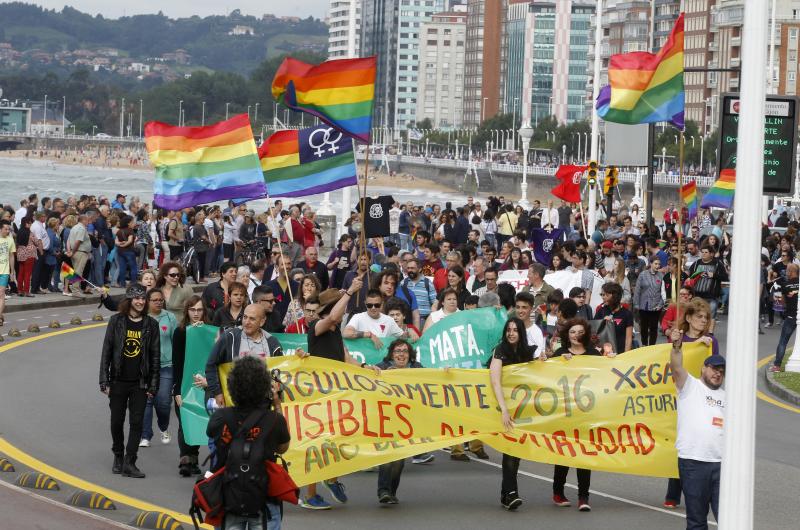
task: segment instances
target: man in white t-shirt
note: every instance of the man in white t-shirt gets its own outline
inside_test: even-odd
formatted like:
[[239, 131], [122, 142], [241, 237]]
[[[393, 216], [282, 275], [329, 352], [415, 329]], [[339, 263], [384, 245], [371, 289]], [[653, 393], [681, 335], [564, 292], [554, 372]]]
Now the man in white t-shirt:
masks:
[[348, 322], [342, 334], [344, 338], [352, 339], [357, 338], [370, 338], [375, 346], [379, 350], [383, 348], [382, 338], [390, 337], [397, 338], [407, 338], [407, 333], [402, 330], [392, 318], [380, 312], [383, 305], [383, 299], [380, 291], [371, 289], [366, 295], [366, 312], [355, 314]]
[[671, 339], [673, 344], [670, 361], [674, 380], [678, 393], [677, 416], [677, 437], [676, 444], [679, 460], [679, 473], [686, 506], [687, 529], [708, 529], [707, 514], [710, 506], [716, 520], [719, 521], [718, 512], [721, 463], [724, 446], [724, 418], [726, 398], [725, 390], [721, 388], [725, 375], [725, 358], [718, 354], [709, 356], [705, 361], [699, 379], [689, 374], [683, 365], [682, 345], [683, 337], [681, 330], [672, 330]]
[[515, 308], [516, 316], [522, 320], [526, 328], [527, 342], [529, 346], [536, 346], [534, 353], [534, 358], [538, 358], [541, 353], [545, 351], [545, 340], [542, 331], [532, 318], [534, 314], [533, 312], [535, 301], [534, 295], [528, 292], [521, 292], [516, 295], [515, 302]]

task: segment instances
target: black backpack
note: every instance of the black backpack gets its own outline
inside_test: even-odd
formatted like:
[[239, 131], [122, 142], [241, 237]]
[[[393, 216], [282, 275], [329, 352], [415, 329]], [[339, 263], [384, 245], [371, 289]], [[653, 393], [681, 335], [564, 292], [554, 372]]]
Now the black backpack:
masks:
[[240, 426], [227, 448], [227, 455], [223, 480], [223, 495], [225, 512], [246, 517], [257, 517], [264, 513], [268, 496], [269, 480], [264, 460], [273, 455], [267, 454], [265, 441], [275, 424], [275, 414], [266, 417], [268, 410], [260, 409], [251, 413]]

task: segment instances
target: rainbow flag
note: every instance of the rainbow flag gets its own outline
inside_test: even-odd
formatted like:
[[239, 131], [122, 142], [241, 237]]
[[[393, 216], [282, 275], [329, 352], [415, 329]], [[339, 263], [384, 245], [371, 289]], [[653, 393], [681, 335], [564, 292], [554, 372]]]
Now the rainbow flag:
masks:
[[669, 121], [680, 130], [684, 128], [684, 16], [682, 12], [676, 21], [671, 33], [661, 50], [656, 54], [645, 52], [634, 52], [612, 55], [608, 67], [609, 85], [601, 89], [596, 102], [596, 108], [599, 116], [607, 121], [625, 124], [636, 124]]
[[681, 186], [680, 194], [688, 210], [688, 218], [683, 221], [690, 221], [696, 217], [698, 212], [697, 195], [697, 191], [696, 182], [693, 180]]
[[272, 94], [275, 100], [294, 110], [310, 113], [341, 132], [362, 142], [369, 143], [371, 127], [376, 69], [376, 56], [364, 58], [332, 60], [316, 65], [311, 65], [289, 57], [285, 59], [278, 69], [272, 83]]
[[177, 127], [161, 122], [148, 122], [145, 126], [146, 145], [150, 160], [156, 170], [154, 185], [154, 204], [159, 207], [174, 210], [206, 203], [230, 199], [263, 197], [267, 194], [249, 119], [245, 113], [215, 124], [201, 127]]
[[286, 130], [277, 132], [268, 137], [258, 150], [264, 177], [270, 197], [296, 197], [312, 195], [357, 184], [357, 175], [352, 140], [332, 127], [321, 125], [315, 127], [298, 130]]
[[71, 284], [83, 281], [83, 278], [75, 272], [71, 266], [64, 262], [61, 266], [60, 274], [60, 278], [62, 282], [67, 282]]
[[716, 207], [729, 209], [733, 206], [735, 187], [735, 169], [724, 169], [720, 171], [720, 177], [709, 190], [703, 198], [701, 205], [702, 208]]

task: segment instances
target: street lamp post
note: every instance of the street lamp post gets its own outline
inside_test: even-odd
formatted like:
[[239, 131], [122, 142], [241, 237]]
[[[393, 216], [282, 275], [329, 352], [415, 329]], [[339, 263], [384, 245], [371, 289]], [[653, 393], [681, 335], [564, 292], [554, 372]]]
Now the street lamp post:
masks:
[[666, 147], [662, 147], [662, 165], [661, 169], [662, 173], [665, 173], [665, 167], [666, 151]]
[[527, 200], [527, 170], [528, 162], [527, 157], [530, 144], [533, 134], [533, 129], [528, 122], [524, 122], [518, 132], [523, 146], [523, 174], [521, 186], [521, 198], [518, 204], [525, 210], [530, 210], [530, 205]]
[[561, 163], [562, 165], [565, 164], [566, 160], [565, 161], [566, 155], [566, 145], [562, 144], [562, 154]]
[[254, 115], [254, 119], [253, 120], [254, 124], [257, 124], [258, 111], [258, 107], [260, 103], [257, 102], [255, 105]]
[[47, 103], [47, 94], [45, 94], [44, 97], [44, 104], [42, 122], [42, 134], [44, 135], [46, 132], [46, 125]]
[[182, 126], [181, 120], [183, 115], [182, 106], [183, 100], [180, 100], [179, 103], [179, 114], [178, 118], [179, 118], [178, 122], [178, 126]]
[[139, 124], [139, 138], [142, 138], [142, 134], [143, 116], [143, 101], [141, 98], [139, 102], [140, 103]]
[[120, 121], [119, 138], [122, 138], [124, 135], [124, 129], [125, 107], [125, 98], [122, 98], [121, 102], [120, 115]]
[[230, 103], [228, 102], [226, 102], [226, 121], [229, 117], [229, 107]]
[[202, 101], [201, 120], [201, 126], [204, 126], [205, 118], [205, 108], [206, 102], [204, 101]]
[[701, 142], [700, 157], [700, 161], [701, 173], [704, 168], [704, 156], [703, 158], [704, 150], [704, 144], [705, 134], [704, 134], [700, 136]]
[[67, 97], [63, 96], [62, 118], [62, 135], [66, 135], [65, 124], [66, 118], [65, 120], [66, 106], [66, 98]]
[[95, 132], [97, 128], [96, 124], [95, 126], [94, 124], [92, 127], [92, 136], [95, 136]]
[[511, 135], [512, 143], [511, 150], [515, 150], [516, 146], [516, 136], [515, 138], [516, 131], [516, 127], [515, 123], [516, 113], [517, 102], [519, 98], [515, 96], [514, 101], [512, 116], [512, 124]]

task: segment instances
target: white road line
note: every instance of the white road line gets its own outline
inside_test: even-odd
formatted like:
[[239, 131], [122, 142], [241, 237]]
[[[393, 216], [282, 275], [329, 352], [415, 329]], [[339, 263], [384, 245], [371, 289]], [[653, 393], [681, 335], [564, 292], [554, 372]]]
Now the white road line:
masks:
[[21, 318], [16, 320], [20, 321], [25, 321], [29, 319], [26, 318]]
[[[687, 516], [683, 513], [654, 506], [645, 504], [640, 502], [591, 489], [590, 490], [591, 494], [617, 501], [629, 504], [635, 506], [685, 519]], [[554, 481], [551, 478], [520, 470], [518, 474], [539, 480], [551, 483]], [[489, 461], [481, 460], [473, 457], [471, 461], [491, 466], [502, 470], [502, 465]], [[577, 486], [567, 482], [567, 487], [577, 490]], [[715, 522], [709, 520], [708, 525], [718, 526]]]

